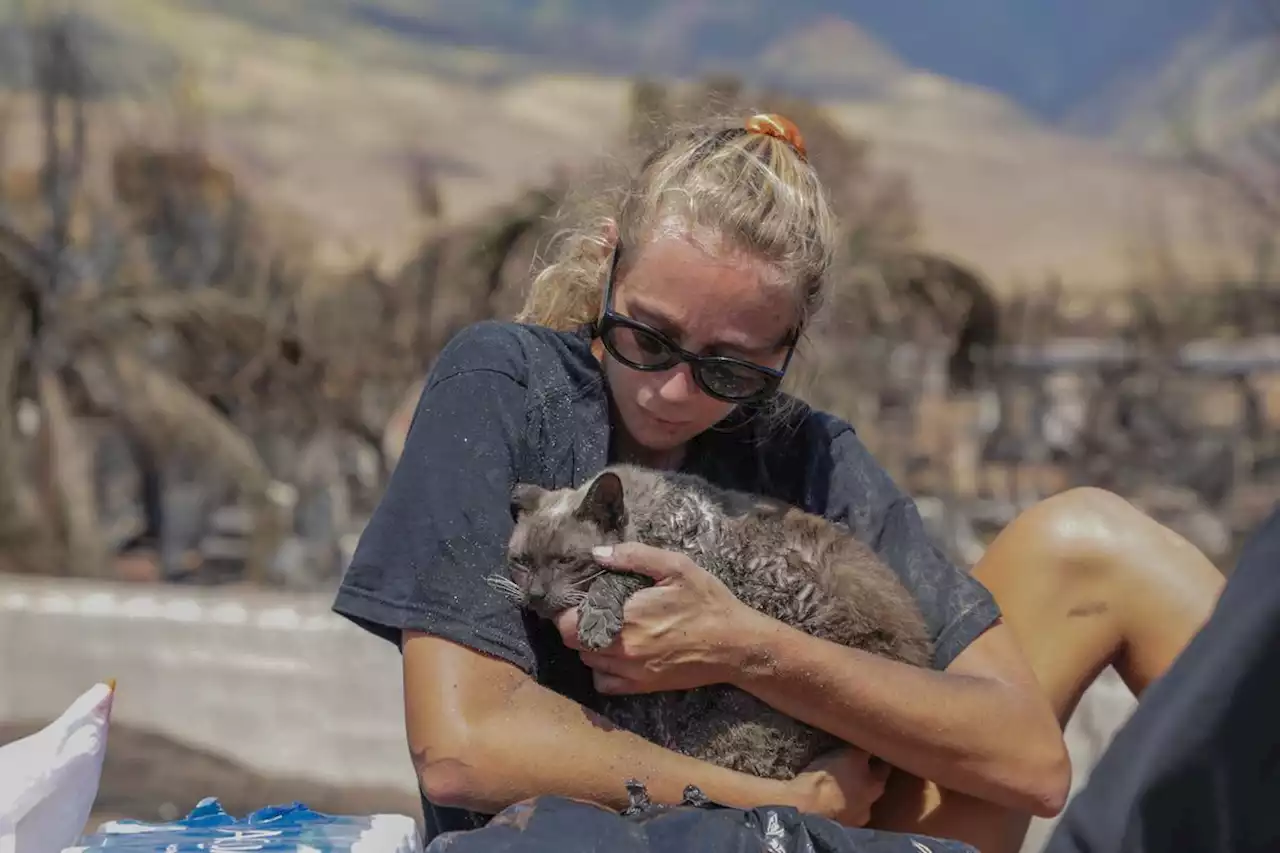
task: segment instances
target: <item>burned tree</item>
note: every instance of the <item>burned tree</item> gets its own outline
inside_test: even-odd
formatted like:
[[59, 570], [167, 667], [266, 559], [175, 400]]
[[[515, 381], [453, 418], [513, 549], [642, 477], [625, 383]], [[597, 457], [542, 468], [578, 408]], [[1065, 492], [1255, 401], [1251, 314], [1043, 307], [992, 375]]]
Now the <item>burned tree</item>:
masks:
[[[147, 447], [161, 456], [185, 448], [228, 474], [260, 510], [250, 574], [264, 577], [277, 532], [271, 477], [251, 442], [181, 372], [179, 357], [168, 364], [154, 357], [165, 339], [184, 345], [200, 340], [199, 330], [212, 330], [225, 346], [269, 338], [251, 306], [238, 304], [233, 296], [198, 289], [188, 291], [126, 279], [100, 251], [101, 242], [125, 243], [131, 235], [87, 202], [85, 190], [87, 70], [77, 45], [74, 14], [43, 19], [31, 26], [44, 146], [40, 177], [41, 229], [28, 235], [7, 224], [0, 228], [0, 267], [10, 313], [5, 318], [19, 333], [5, 341], [27, 341], [12, 359], [6, 409], [13, 412], [22, 385], [34, 399], [39, 411], [40, 489], [64, 552], [60, 562], [74, 573], [101, 574], [107, 570], [110, 549], [99, 520], [92, 460], [96, 441], [86, 430], [85, 415], [100, 414], [122, 424]], [[10, 465], [5, 466], [0, 503], [15, 504], [23, 490]], [[71, 225], [81, 214], [91, 220], [88, 231], [115, 235], [112, 241], [86, 241]], [[15, 437], [10, 430], [4, 454], [12, 457]]]

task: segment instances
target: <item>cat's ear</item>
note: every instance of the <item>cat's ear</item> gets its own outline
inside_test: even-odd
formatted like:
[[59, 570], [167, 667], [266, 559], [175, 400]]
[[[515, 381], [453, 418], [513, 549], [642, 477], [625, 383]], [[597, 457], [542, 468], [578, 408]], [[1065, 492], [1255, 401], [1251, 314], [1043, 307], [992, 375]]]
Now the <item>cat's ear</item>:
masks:
[[547, 492], [547, 490], [534, 484], [518, 483], [512, 489], [510, 505], [510, 510], [513, 520], [518, 520], [520, 515], [535, 510], [541, 499]]
[[604, 472], [595, 479], [575, 514], [579, 518], [593, 522], [603, 530], [609, 532], [621, 531], [626, 522], [626, 514], [622, 481], [615, 472]]

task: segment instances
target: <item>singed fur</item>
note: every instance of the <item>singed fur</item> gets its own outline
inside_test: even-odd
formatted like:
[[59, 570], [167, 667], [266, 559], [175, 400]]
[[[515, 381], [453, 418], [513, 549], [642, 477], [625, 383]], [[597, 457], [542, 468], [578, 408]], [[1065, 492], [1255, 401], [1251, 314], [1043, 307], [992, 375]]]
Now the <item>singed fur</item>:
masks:
[[[777, 501], [721, 488], [693, 475], [615, 464], [581, 488], [550, 491], [524, 483], [514, 488], [512, 506], [516, 522], [508, 547], [510, 578], [492, 577], [491, 583], [519, 604], [548, 619], [569, 607], [580, 606], [579, 639], [586, 648], [601, 649], [612, 643], [621, 629], [623, 604], [630, 595], [653, 582], [647, 577], [604, 569], [591, 556], [592, 546], [632, 541], [683, 553], [722, 581], [732, 593], [749, 606], [811, 635], [918, 666], [928, 666], [932, 648], [922, 614], [895, 574], [843, 526]], [[599, 710], [614, 723], [672, 750], [753, 775], [789, 779], [819, 755], [841, 745], [837, 739], [778, 712], [746, 692], [725, 684], [689, 690], [602, 698]]]

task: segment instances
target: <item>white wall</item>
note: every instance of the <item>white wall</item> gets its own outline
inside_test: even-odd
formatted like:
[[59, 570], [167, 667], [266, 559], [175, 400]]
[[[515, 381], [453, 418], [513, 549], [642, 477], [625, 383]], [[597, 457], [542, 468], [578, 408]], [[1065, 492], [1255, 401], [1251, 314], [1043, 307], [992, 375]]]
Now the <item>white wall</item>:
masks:
[[[330, 613], [330, 595], [283, 595], [241, 590], [214, 590], [0, 576], [0, 721], [52, 718], [93, 682], [113, 677], [119, 682], [113, 717], [222, 753], [256, 770], [284, 775], [303, 775], [333, 784], [390, 786], [413, 792], [414, 780], [404, 741], [398, 651]], [[1082, 785], [1093, 761], [1135, 703], [1110, 669], [1086, 695], [1067, 732], [1075, 770], [1074, 789]], [[1024, 851], [1037, 851], [1053, 822], [1036, 819]]]
[[414, 791], [414, 781], [404, 737], [398, 651], [392, 645], [364, 633], [329, 611], [330, 597], [23, 578], [0, 576], [0, 721], [53, 718], [94, 681], [117, 678], [113, 717], [218, 752], [263, 772], [298, 775], [342, 785], [384, 785]]

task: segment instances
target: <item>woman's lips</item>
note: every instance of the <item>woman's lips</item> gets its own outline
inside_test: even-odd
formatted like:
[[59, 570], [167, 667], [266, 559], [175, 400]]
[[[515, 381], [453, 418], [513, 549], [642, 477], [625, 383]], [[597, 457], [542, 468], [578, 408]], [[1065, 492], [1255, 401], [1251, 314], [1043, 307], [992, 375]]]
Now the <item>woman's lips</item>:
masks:
[[654, 422], [662, 426], [669, 428], [677, 428], [684, 427], [687, 422], [683, 421], [673, 421], [645, 411], [644, 415]]

